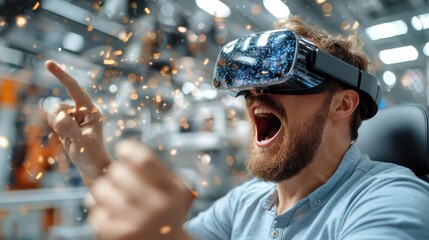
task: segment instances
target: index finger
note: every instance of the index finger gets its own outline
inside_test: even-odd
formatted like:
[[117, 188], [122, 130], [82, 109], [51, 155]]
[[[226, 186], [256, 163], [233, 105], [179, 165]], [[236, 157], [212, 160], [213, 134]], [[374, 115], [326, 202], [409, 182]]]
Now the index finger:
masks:
[[60, 81], [67, 91], [69, 95], [73, 100], [76, 104], [76, 108], [79, 109], [80, 106], [84, 106], [92, 108], [94, 105], [92, 101], [84, 89], [80, 86], [76, 80], [67, 73], [60, 68], [54, 61], [50, 60], [49, 60], [45, 62], [45, 64], [46, 68]]

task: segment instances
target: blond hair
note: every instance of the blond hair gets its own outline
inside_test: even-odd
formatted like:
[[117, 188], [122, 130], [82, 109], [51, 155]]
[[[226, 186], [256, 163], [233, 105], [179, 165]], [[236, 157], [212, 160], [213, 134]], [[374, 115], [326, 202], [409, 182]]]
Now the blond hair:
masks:
[[[355, 33], [348, 36], [336, 35], [331, 34], [319, 27], [304, 20], [298, 16], [293, 16], [283, 19], [279, 19], [273, 26], [274, 29], [287, 29], [292, 31], [317, 45], [320, 49], [352, 65], [361, 70], [367, 71], [371, 71], [369, 61], [363, 49], [363, 43], [359, 37]], [[362, 119], [359, 108], [356, 108], [351, 118], [350, 125], [350, 130], [351, 140], [357, 139], [358, 135], [358, 129], [362, 123]], [[338, 91], [345, 86], [341, 84], [332, 84], [330, 91], [333, 92]]]
[[345, 37], [341, 35], [335, 35], [331, 34], [319, 27], [314, 25], [310, 25], [310, 23], [297, 16], [293, 16], [283, 19], [279, 19], [273, 26], [274, 29], [287, 29], [292, 31], [316, 44], [320, 48], [326, 52], [364, 71], [369, 71], [369, 61], [363, 49], [363, 43], [355, 33]]

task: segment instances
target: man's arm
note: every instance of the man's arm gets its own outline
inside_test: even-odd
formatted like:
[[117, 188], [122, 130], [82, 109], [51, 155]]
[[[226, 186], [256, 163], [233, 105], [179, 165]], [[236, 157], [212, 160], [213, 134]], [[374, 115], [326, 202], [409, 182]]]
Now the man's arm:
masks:
[[165, 167], [155, 154], [145, 146], [135, 141], [122, 142], [118, 149], [121, 161], [112, 161], [108, 155], [103, 144], [102, 125], [102, 116], [87, 94], [79, 85], [77, 81], [70, 76], [52, 61], [46, 61], [46, 67], [61, 82], [76, 105], [59, 104], [53, 114], [48, 115], [48, 122], [60, 138], [69, 157], [79, 170], [86, 184], [90, 187], [90, 191], [96, 203], [90, 210], [88, 221], [98, 239], [190, 239], [189, 235], [183, 230], [183, 225], [192, 202], [192, 195], [181, 180]]

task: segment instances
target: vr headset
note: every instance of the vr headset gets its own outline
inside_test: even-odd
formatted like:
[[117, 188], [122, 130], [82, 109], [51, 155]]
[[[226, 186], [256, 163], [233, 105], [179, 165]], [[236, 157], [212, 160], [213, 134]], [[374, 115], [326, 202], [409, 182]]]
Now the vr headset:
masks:
[[276, 94], [288, 94], [292, 95], [305, 94], [314, 94], [326, 91], [332, 81], [343, 83], [346, 87], [357, 91], [360, 96], [360, 108], [362, 119], [369, 119], [376, 114], [381, 98], [381, 90], [376, 78], [372, 75], [353, 66], [331, 55], [324, 52], [312, 43], [289, 30], [273, 30], [253, 34], [242, 37], [227, 44], [222, 48], [218, 56], [214, 71], [213, 86], [218, 89], [223, 90], [228, 94], [234, 96], [245, 95], [251, 90]]

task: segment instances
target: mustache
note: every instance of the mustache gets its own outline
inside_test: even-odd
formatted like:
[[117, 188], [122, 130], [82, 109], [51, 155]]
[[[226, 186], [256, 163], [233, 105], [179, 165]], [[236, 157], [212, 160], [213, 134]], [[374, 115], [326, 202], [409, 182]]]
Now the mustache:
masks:
[[276, 112], [282, 117], [286, 117], [286, 114], [284, 109], [279, 102], [275, 100], [268, 95], [262, 94], [264, 95], [252, 96], [251, 94], [247, 94], [245, 98], [246, 100], [247, 109], [249, 109], [252, 105], [256, 104], [262, 106], [268, 107], [272, 109]]

